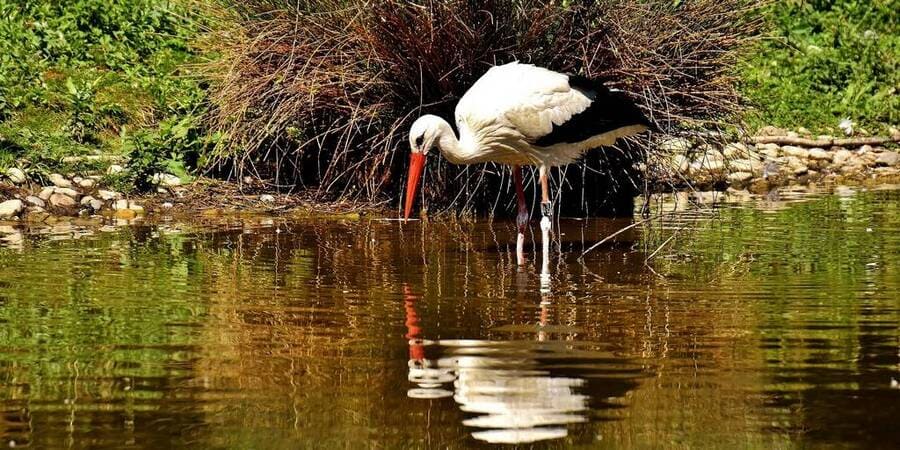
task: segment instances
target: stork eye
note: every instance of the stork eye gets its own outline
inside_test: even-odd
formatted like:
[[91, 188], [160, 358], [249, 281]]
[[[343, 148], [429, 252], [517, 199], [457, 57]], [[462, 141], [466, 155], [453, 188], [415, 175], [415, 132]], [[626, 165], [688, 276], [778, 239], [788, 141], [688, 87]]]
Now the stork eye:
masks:
[[416, 147], [421, 147], [423, 143], [424, 139], [424, 135], [421, 135], [417, 137], [415, 141]]

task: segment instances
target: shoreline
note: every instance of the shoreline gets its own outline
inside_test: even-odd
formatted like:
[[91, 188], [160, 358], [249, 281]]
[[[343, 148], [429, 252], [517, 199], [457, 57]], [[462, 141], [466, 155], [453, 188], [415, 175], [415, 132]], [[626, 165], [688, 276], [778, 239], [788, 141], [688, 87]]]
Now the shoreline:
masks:
[[[775, 190], [794, 187], [806, 187], [817, 191], [834, 189], [841, 186], [866, 187], [900, 184], [900, 155], [895, 148], [900, 136], [885, 138], [861, 137], [853, 139], [836, 139], [829, 136], [813, 137], [771, 128], [768, 133], [739, 142], [716, 146], [686, 137], [674, 137], [661, 141], [653, 155], [639, 168], [650, 181], [650, 195], [668, 192], [725, 192], [742, 197], [766, 195]], [[10, 168], [0, 176], [0, 224], [53, 224], [73, 217], [85, 222], [101, 222], [107, 219], [132, 220], [156, 215], [188, 220], [204, 217], [253, 215], [284, 216], [299, 218], [358, 218], [365, 215], [386, 216], [394, 213], [393, 203], [319, 202], [303, 194], [278, 194], [266, 190], [263, 184], [245, 184], [202, 177], [185, 185], [174, 175], [162, 173], [152, 176], [158, 187], [153, 192], [130, 196], [103, 186], [104, 177], [96, 173], [63, 175], [54, 173], [41, 182], [31, 178], [22, 169]], [[128, 169], [112, 163], [105, 174], [116, 174]], [[844, 144], [823, 148], [814, 145], [831, 142]], [[852, 142], [860, 143], [855, 147], [845, 146]]]

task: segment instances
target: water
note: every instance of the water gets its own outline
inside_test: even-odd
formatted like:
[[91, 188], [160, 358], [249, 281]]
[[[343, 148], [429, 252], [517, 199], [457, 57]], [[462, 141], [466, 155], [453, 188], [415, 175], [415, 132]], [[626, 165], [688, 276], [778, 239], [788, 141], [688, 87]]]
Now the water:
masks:
[[[86, 229], [76, 226], [0, 230], [0, 446], [43, 448], [128, 447], [139, 448], [473, 448], [504, 442], [543, 448], [686, 448], [897, 447], [900, 437], [900, 191], [846, 191], [814, 196], [793, 193], [700, 211], [653, 202], [660, 216], [634, 227], [579, 259], [582, 251], [632, 220], [562, 220], [549, 276], [541, 277], [540, 251], [524, 269], [515, 265], [512, 223], [400, 223], [376, 220], [318, 221], [253, 218]], [[528, 239], [540, 249], [539, 234]]]

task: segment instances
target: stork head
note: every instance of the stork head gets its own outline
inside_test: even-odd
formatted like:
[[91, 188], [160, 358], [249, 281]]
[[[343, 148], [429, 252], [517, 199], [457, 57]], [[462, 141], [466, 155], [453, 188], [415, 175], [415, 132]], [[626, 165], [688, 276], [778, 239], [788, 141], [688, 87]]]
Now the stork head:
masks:
[[408, 177], [405, 200], [404, 219], [408, 219], [412, 210], [418, 185], [425, 163], [425, 156], [436, 144], [440, 138], [442, 133], [442, 124], [447, 123], [442, 119], [433, 115], [424, 115], [415, 121], [410, 130], [409, 140], [411, 151]]

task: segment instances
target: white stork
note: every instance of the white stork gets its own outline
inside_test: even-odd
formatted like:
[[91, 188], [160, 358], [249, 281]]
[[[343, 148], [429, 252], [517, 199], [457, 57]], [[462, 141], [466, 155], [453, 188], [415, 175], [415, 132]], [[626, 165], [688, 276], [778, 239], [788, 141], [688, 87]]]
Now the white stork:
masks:
[[611, 145], [619, 138], [633, 135], [654, 127], [626, 95], [606, 88], [601, 82], [582, 77], [567, 75], [531, 65], [514, 62], [491, 68], [462, 96], [455, 110], [455, 118], [459, 135], [458, 139], [447, 121], [434, 115], [423, 115], [412, 125], [409, 137], [411, 152], [404, 213], [406, 220], [410, 215], [427, 153], [436, 146], [451, 164], [467, 164], [491, 162], [511, 165], [518, 201], [519, 255], [524, 241], [524, 231], [529, 215], [526, 205], [519, 165], [538, 165], [542, 190], [542, 229], [549, 230], [551, 210], [548, 175], [549, 168], [569, 164], [591, 149]]

